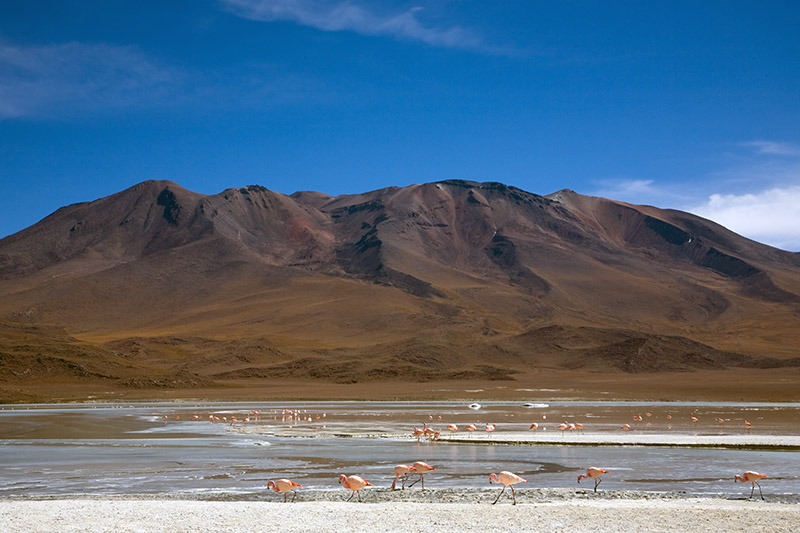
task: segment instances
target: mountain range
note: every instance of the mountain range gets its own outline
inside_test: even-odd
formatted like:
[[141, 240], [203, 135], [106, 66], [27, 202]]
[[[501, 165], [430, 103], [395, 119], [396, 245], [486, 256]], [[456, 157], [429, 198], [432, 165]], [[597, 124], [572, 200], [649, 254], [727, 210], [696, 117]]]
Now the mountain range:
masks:
[[737, 376], [732, 382], [764, 381], [766, 388], [800, 375], [800, 256], [748, 240], [711, 221], [680, 211], [624, 203], [563, 190], [543, 197], [505, 184], [451, 180], [340, 196], [305, 191], [286, 196], [256, 185], [229, 189], [214, 195], [197, 194], [169, 181], [147, 181], [108, 197], [63, 207], [38, 223], [0, 241], [0, 396], [12, 400], [50, 397], [70, 386], [85, 396], [92, 391], [233, 390], [287, 383], [359, 385], [454, 383], [490, 383], [524, 387], [545, 378], [561, 383], [580, 378], [584, 382], [655, 380], [655, 376]]

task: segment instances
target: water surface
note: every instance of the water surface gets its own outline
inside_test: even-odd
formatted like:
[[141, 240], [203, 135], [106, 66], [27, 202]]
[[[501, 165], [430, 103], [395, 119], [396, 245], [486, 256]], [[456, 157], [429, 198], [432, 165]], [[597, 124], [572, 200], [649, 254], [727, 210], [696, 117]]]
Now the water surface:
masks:
[[666, 447], [591, 447], [570, 445], [568, 433], [560, 446], [517, 446], [417, 441], [409, 436], [412, 428], [427, 424], [447, 433], [446, 424], [476, 424], [482, 434], [486, 423], [496, 424], [495, 434], [525, 431], [535, 421], [541, 430], [555, 432], [560, 421], [582, 422], [586, 433], [620, 432], [620, 424], [630, 424], [633, 432], [643, 434], [738, 435], [750, 432], [769, 435], [796, 435], [800, 424], [800, 404], [552, 401], [547, 403], [483, 402], [480, 409], [470, 409], [467, 402], [148, 403], [122, 406], [107, 404], [0, 406], [0, 498], [76, 494], [106, 495], [129, 494], [232, 494], [262, 498], [267, 479], [290, 477], [307, 487], [337, 489], [338, 473], [359, 474], [379, 486], [390, 486], [394, 464], [424, 460], [438, 469], [426, 477], [426, 487], [485, 487], [489, 473], [508, 469], [528, 479], [531, 487], [591, 489], [592, 484], [578, 486], [575, 478], [589, 466], [600, 466], [613, 472], [605, 477], [600, 489], [687, 493], [693, 495], [748, 496], [750, 487], [733, 483], [733, 475], [754, 469], [771, 476], [761, 483], [768, 499], [800, 501], [800, 452], [739, 449], [705, 449]]

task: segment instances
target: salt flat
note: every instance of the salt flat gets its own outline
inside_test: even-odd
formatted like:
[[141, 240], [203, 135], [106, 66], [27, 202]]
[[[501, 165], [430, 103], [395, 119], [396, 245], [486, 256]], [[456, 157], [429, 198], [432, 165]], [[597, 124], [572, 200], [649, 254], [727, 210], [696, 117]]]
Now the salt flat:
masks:
[[712, 532], [795, 532], [800, 521], [800, 505], [740, 500], [705, 499], [577, 499], [530, 501], [520, 495], [520, 504], [515, 506], [503, 499], [496, 505], [490, 505], [492, 498], [476, 503], [436, 503], [400, 502], [366, 503], [321, 501], [290, 503], [255, 501], [210, 501], [129, 499], [0, 500], [0, 523], [10, 532], [90, 532], [103, 531], [132, 532], [191, 531], [196, 532], [285, 531], [290, 530], [316, 532], [337, 530], [410, 532], [426, 530], [445, 531], [532, 531], [609, 532], [626, 531], [649, 532], [685, 531]]

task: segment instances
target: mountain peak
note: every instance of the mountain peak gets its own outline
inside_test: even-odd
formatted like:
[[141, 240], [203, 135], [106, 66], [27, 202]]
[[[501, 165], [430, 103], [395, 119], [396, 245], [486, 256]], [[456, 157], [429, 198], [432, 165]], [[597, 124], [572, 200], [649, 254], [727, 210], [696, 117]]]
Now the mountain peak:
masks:
[[[219, 348], [221, 354], [233, 349], [240, 363], [207, 362], [219, 372], [230, 363], [243, 375], [296, 377], [323, 367], [348, 379], [352, 365], [381, 377], [392, 371], [432, 380], [438, 375], [425, 365], [428, 357], [458, 370], [445, 374], [498, 379], [544, 365], [602, 368], [596, 356], [622, 369], [680, 369], [724, 364], [733, 350], [751, 355], [729, 359], [737, 364], [779, 365], [795, 352], [800, 340], [796, 319], [800, 306], [800, 258], [748, 240], [689, 213], [621, 203], [564, 189], [544, 197], [501, 183], [451, 180], [338, 196], [305, 191], [286, 196], [258, 185], [230, 188], [213, 195], [198, 194], [169, 181], [152, 180], [103, 198], [63, 208], [31, 227], [0, 241], [0, 320], [19, 320], [102, 339], [160, 336], [206, 339], [188, 343], [200, 352], [231, 339], [280, 338], [281, 349]], [[542, 340], [553, 324], [575, 339], [574, 328], [591, 327], [586, 340], [567, 350], [566, 339], [552, 341], [547, 358], [525, 332], [537, 331]], [[681, 350], [681, 364], [668, 362], [671, 346]], [[752, 362], [755, 354], [775, 356], [777, 362]], [[122, 340], [110, 349], [141, 344]], [[179, 348], [152, 348], [173, 355]]]

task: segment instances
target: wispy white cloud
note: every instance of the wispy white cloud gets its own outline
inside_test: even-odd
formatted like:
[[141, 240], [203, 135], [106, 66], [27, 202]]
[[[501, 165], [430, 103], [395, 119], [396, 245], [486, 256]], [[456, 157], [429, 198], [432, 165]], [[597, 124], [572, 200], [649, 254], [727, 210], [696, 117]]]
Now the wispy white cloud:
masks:
[[791, 143], [763, 140], [756, 140], [747, 142], [740, 143], [740, 146], [748, 147], [754, 149], [758, 154], [775, 155], [787, 155], [789, 156], [800, 155], [800, 146]]
[[308, 100], [324, 101], [333, 90], [318, 80], [283, 72], [269, 65], [252, 63], [232, 64], [221, 70], [201, 71], [161, 64], [135, 48], [73, 42], [46, 46], [19, 46], [0, 43], [0, 119], [59, 119], [129, 110], [185, 107], [227, 111], [261, 109]]
[[716, 222], [744, 236], [780, 248], [793, 251], [800, 251], [800, 185], [777, 187], [752, 193], [738, 194], [723, 194], [717, 193], [710, 195], [705, 203], [686, 209], [693, 213]]
[[0, 118], [59, 115], [66, 113], [77, 114], [101, 108], [119, 108], [158, 98], [174, 81], [175, 74], [160, 66], [134, 48], [72, 42], [63, 44], [36, 46], [17, 46], [0, 44]]
[[649, 204], [661, 206], [678, 201], [684, 197], [675, 192], [675, 188], [658, 184], [654, 179], [635, 179], [621, 178], [619, 179], [606, 179], [598, 181], [598, 187], [588, 194], [625, 202], [639, 204]]
[[427, 26], [420, 22], [419, 15], [423, 8], [415, 7], [405, 11], [388, 14], [380, 14], [349, 1], [333, 0], [221, 0], [234, 14], [247, 19], [262, 21], [289, 21], [327, 31], [348, 31], [371, 36], [387, 36], [398, 39], [418, 41], [434, 46], [490, 51], [481, 39], [466, 29], [456, 26], [442, 28]]

